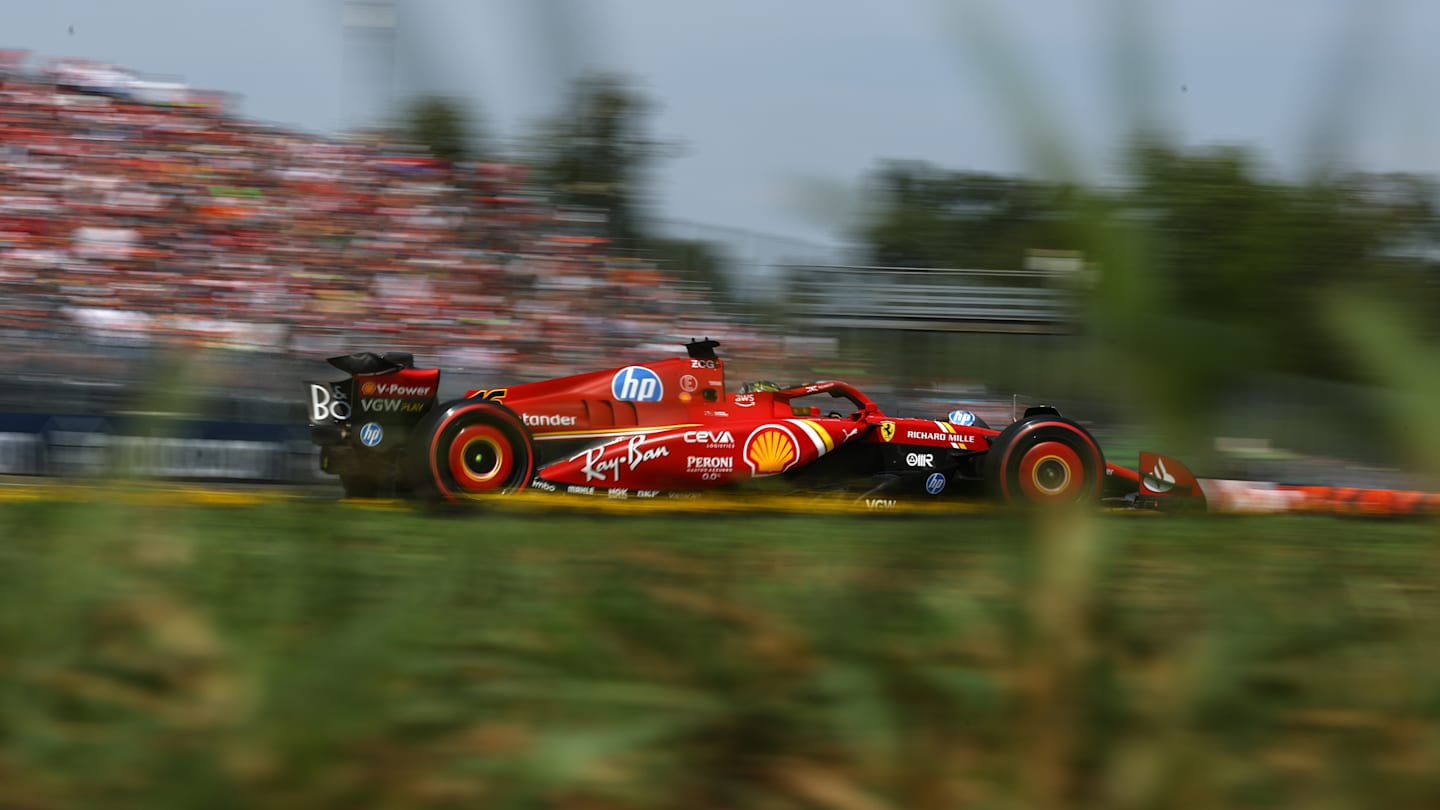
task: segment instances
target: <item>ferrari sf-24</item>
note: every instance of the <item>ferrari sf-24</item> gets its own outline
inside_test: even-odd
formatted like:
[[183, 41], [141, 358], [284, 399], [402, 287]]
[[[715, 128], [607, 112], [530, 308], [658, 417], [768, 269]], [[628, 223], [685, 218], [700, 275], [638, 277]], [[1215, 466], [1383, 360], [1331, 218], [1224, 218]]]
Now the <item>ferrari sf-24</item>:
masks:
[[969, 410], [954, 410], [941, 419], [890, 416], [855, 386], [834, 379], [787, 387], [758, 381], [730, 391], [714, 339], [688, 342], [686, 356], [489, 389], [468, 390], [463, 398], [439, 402], [439, 369], [414, 367], [412, 354], [360, 352], [327, 360], [349, 376], [341, 381], [308, 383], [311, 439], [320, 446], [321, 469], [338, 476], [349, 497], [397, 495], [451, 501], [524, 490], [630, 498], [688, 496], [726, 488], [849, 493], [877, 504], [904, 498], [986, 497], [1007, 504], [1101, 501], [1152, 507], [1160, 498], [1203, 497], [1195, 478], [1175, 459], [1142, 452], [1138, 471], [1108, 463], [1097, 441], [1085, 427], [1050, 407], [1033, 407], [998, 431]]

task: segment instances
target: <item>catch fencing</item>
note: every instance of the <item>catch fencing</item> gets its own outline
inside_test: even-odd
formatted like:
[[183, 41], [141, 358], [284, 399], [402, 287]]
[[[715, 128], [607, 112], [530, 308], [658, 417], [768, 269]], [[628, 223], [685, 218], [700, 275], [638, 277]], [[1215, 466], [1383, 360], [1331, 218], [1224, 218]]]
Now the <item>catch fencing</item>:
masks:
[[49, 413], [0, 413], [0, 475], [96, 478], [107, 476], [193, 480], [300, 483], [320, 480], [315, 450], [304, 434], [304, 425], [240, 423], [204, 419], [107, 417]]
[[1028, 270], [923, 269], [855, 266], [803, 266], [790, 269], [787, 299], [793, 321], [804, 326], [902, 330], [1064, 334], [1076, 330], [1082, 296], [1074, 273]]

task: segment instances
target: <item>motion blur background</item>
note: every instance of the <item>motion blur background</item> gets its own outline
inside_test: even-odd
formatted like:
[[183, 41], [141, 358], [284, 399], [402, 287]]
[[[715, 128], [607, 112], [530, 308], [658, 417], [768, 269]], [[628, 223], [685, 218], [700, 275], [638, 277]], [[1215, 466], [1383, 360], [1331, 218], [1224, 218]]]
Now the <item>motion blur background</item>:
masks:
[[[871, 387], [889, 408], [941, 412], [962, 402], [1005, 413], [1018, 398], [1066, 403], [1090, 421], [1181, 443], [1201, 467], [1239, 463], [1213, 451], [1337, 460], [1324, 474], [1357, 467], [1423, 469], [1437, 448], [1410, 439], [1403, 395], [1432, 355], [1386, 363], [1398, 340], [1431, 340], [1436, 306], [1436, 119], [1422, 80], [1437, 66], [1420, 33], [1440, 26], [1440, 12], [1418, 3], [1151, 4], [1054, 2], [1043, 16], [980, 3], [734, 5], [700, 14], [639, 3], [277, 2], [205, 10], [166, 0], [118, 5], [75, 1], [18, 9], [0, 65], [0, 316], [10, 370], [0, 409], [94, 416], [146, 411], [278, 425], [298, 422], [297, 384], [326, 354], [399, 348], [447, 371], [450, 392], [665, 355], [693, 335], [720, 337], [738, 375], [798, 380], [841, 375]], [[11, 440], [10, 472], [39, 457]], [[144, 399], [167, 374], [165, 403]]]
[[[298, 383], [326, 354], [401, 349], [446, 370], [449, 392], [666, 355], [692, 335], [722, 338], [737, 379], [846, 377], [869, 387], [891, 409], [941, 413], [962, 402], [1004, 414], [1019, 400], [1061, 403], [1092, 423], [1179, 444], [1205, 473], [1245, 473], [1246, 458], [1324, 460], [1320, 473], [1287, 466], [1289, 478], [1418, 473], [1440, 454], [1408, 429], [1433, 372], [1437, 256], [1435, 111], [1423, 79], [1438, 67], [1422, 33], [1440, 27], [1440, 12], [1421, 3], [1088, 3], [1054, 0], [1042, 15], [994, 4], [736, 3], [701, 13], [640, 2], [465, 3], [364, 0], [201, 7], [169, 0], [114, 4], [73, 0], [16, 9], [0, 64], [0, 323], [8, 348], [0, 409], [11, 413], [4, 470], [23, 473], [45, 463], [41, 446], [16, 437], [54, 415], [171, 414], [277, 427], [299, 422]], [[248, 436], [278, 441], [278, 427]]]
[[[1110, 459], [1125, 464], [1142, 445], [1181, 457], [1200, 474], [1299, 483], [1435, 486], [1440, 463], [1438, 335], [1439, 5], [1423, 0], [933, 0], [668, 3], [651, 0], [51, 0], [7, 6], [0, 30], [0, 518], [0, 808], [134, 807], [1053, 808], [1440, 807], [1440, 566], [1433, 523], [1307, 517], [909, 516], [754, 513], [592, 513], [608, 502], [498, 500], [458, 518], [294, 494], [320, 477], [305, 433], [301, 380], [328, 378], [327, 354], [400, 349], [444, 370], [443, 394], [672, 355], [692, 336], [720, 338], [733, 382], [841, 377], [859, 384], [889, 411], [936, 416], [966, 404], [1001, 425], [1018, 405], [1050, 401], [1096, 430]], [[174, 478], [281, 483], [205, 490], [200, 506]]]

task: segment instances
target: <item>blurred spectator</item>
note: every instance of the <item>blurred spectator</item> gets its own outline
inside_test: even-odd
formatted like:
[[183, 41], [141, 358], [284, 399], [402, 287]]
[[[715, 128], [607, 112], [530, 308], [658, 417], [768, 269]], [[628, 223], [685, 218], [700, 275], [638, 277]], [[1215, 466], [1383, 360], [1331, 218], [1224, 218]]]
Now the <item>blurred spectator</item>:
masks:
[[[189, 92], [182, 83], [141, 81], [122, 68], [79, 60], [53, 60], [35, 75], [23, 72], [24, 52], [0, 51], [0, 332], [12, 338], [73, 337], [115, 346], [196, 347], [312, 356], [371, 348], [413, 350], [423, 361], [520, 380], [594, 367], [599, 353], [608, 364], [674, 351], [677, 340], [703, 334], [736, 336], [701, 293], [679, 284], [644, 259], [622, 256], [583, 228], [587, 218], [553, 208], [523, 166], [487, 163], [450, 167], [382, 135], [328, 139], [247, 120], [225, 111], [223, 94]], [[758, 336], [739, 336], [742, 351], [762, 343]]]

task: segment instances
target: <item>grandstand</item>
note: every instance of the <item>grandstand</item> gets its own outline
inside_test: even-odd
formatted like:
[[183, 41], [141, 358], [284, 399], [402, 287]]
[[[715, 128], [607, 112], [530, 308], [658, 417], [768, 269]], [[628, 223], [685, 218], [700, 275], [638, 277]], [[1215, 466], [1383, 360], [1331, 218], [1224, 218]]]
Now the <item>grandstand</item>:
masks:
[[385, 135], [329, 136], [295, 131], [244, 118], [221, 102], [224, 94], [157, 93], [152, 84], [134, 84], [121, 69], [69, 60], [52, 61], [35, 68], [11, 58], [0, 73], [0, 331], [25, 371], [70, 373], [90, 379], [137, 378], [127, 361], [166, 350], [308, 358], [365, 348], [413, 350], [421, 361], [497, 379], [516, 380], [552, 376], [592, 365], [597, 354], [619, 363], [700, 333], [719, 335], [754, 359], [779, 342], [726, 323], [703, 291], [583, 230], [583, 218], [558, 208], [523, 165], [488, 163], [447, 165]]

